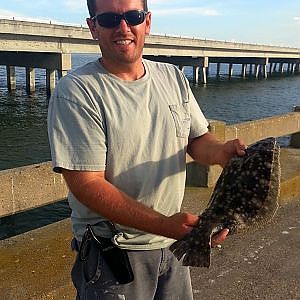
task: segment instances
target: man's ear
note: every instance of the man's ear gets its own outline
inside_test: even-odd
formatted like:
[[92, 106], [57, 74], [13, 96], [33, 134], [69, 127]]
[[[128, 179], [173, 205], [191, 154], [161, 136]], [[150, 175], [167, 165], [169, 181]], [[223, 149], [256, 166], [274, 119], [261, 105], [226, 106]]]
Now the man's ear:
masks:
[[92, 36], [94, 40], [98, 40], [98, 34], [96, 29], [96, 25], [95, 21], [91, 18], [86, 18], [86, 21], [89, 28]]
[[151, 24], [151, 20], [152, 16], [151, 12], [148, 12], [146, 16], [146, 21], [145, 19], [146, 24], [146, 28], [145, 31], [146, 35], [149, 35], [150, 34]]

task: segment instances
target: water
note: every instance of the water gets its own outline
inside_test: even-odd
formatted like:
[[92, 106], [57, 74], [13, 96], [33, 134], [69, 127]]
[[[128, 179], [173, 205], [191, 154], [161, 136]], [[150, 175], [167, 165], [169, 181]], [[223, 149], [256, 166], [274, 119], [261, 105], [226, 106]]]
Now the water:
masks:
[[[241, 71], [236, 65], [233, 77], [229, 81], [226, 73], [228, 68], [224, 64], [219, 80], [215, 78], [216, 67], [212, 65], [208, 78], [208, 82], [205, 86], [201, 84], [192, 86], [194, 94], [207, 118], [222, 120], [229, 124], [244, 122], [291, 112], [295, 105], [300, 105], [300, 75], [275, 76], [268, 79], [242, 79], [239, 75]], [[8, 93], [6, 85], [6, 69], [0, 66], [0, 170], [51, 160], [48, 144], [46, 122], [48, 102], [45, 85], [45, 70], [36, 69], [36, 92], [30, 96], [26, 95], [25, 82], [25, 70], [17, 67], [17, 90], [13, 93]], [[71, 214], [65, 201], [54, 206], [50, 206], [14, 216], [0, 219], [0, 239], [32, 229], [32, 226], [41, 226], [46, 224], [45, 220], [56, 221]], [[96, 59], [97, 55], [72, 55], [72, 68], [76, 68], [88, 61]], [[192, 69], [187, 67], [185, 71], [188, 78], [192, 80]], [[279, 140], [282, 145], [287, 145], [289, 137], [285, 137]], [[33, 225], [32, 219], [37, 220]], [[50, 213], [51, 209], [56, 213]]]

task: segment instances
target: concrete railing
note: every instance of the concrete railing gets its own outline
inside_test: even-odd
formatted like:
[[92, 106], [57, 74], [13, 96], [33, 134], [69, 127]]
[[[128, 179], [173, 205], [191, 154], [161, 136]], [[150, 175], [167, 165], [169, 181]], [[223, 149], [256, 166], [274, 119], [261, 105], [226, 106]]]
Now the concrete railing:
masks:
[[0, 217], [6, 216], [48, 204], [53, 203], [66, 198], [67, 193], [67, 189], [62, 175], [53, 172], [51, 165], [48, 161], [44, 163], [38, 164], [0, 171], [0, 186], [1, 190], [0, 197]]
[[271, 117], [255, 121], [256, 122], [251, 121], [238, 124], [230, 125], [225, 127], [225, 140], [228, 140], [236, 138], [243, 138], [246, 144], [251, 144], [261, 139], [265, 138], [269, 136], [278, 137], [287, 135], [295, 133], [300, 131], [300, 124], [299, 112], [292, 112], [284, 115]]
[[[62, 176], [53, 172], [50, 162], [38, 164], [8, 170], [0, 171], [0, 186], [1, 190], [0, 197], [0, 217], [3, 217], [58, 201], [66, 198], [68, 190]], [[300, 147], [300, 110], [298, 106], [294, 112], [285, 115], [281, 115], [255, 121], [226, 126], [224, 122], [214, 121], [210, 121], [210, 131], [223, 141], [234, 138], [241, 137], [248, 144], [264, 138], [270, 136], [276, 137], [291, 134], [293, 134], [292, 139], [294, 146]], [[220, 166], [212, 166], [208, 167], [197, 164], [189, 157], [187, 159], [187, 185], [198, 186], [213, 186], [221, 171]]]
[[[291, 142], [291, 146], [294, 147], [300, 148], [300, 107], [298, 106], [294, 108], [294, 112], [253, 121], [246, 122], [232, 125], [227, 125], [223, 122], [214, 120], [210, 120], [210, 130], [220, 141], [225, 141], [237, 138], [241, 138], [247, 145], [249, 145], [257, 141], [271, 136], [276, 137], [286, 136], [292, 134]], [[187, 185], [194, 186], [199, 186], [210, 187], [214, 185], [222, 170], [221, 166], [204, 166], [195, 162], [188, 156], [187, 163]]]

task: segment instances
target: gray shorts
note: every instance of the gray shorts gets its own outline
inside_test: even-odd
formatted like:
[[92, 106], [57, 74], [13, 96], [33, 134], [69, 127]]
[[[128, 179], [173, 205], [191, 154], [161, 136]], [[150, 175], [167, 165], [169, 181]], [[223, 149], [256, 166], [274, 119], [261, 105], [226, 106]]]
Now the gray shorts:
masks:
[[172, 253], [168, 248], [156, 250], [146, 251], [127, 251], [134, 275], [134, 281], [127, 284], [118, 284], [102, 257], [99, 251], [90, 255], [86, 261], [86, 266], [85, 274], [88, 274], [89, 281], [86, 281], [83, 270], [83, 264], [78, 255], [75, 262], [71, 273], [73, 283], [77, 291], [77, 300], [93, 300], [99, 299], [103, 300], [114, 299], [143, 300], [149, 300], [153, 299], [160, 300], [188, 300], [193, 299], [191, 281], [189, 268], [182, 266], [181, 262], [178, 262]]

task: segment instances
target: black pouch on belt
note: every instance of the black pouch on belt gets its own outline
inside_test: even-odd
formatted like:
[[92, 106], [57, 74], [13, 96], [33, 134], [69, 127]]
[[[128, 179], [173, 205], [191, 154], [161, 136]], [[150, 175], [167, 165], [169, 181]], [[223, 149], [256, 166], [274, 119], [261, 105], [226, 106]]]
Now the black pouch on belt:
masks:
[[[134, 275], [130, 263], [128, 256], [127, 251], [118, 247], [113, 243], [111, 238], [106, 238], [95, 235], [91, 225], [88, 224], [81, 243], [79, 251], [79, 256], [82, 261], [86, 259], [91, 243], [95, 243], [97, 247], [101, 253], [103, 258], [118, 282], [121, 284], [131, 283], [134, 279]], [[109, 227], [113, 230], [112, 234], [117, 234], [116, 229], [112, 223], [108, 222], [109, 223]]]

